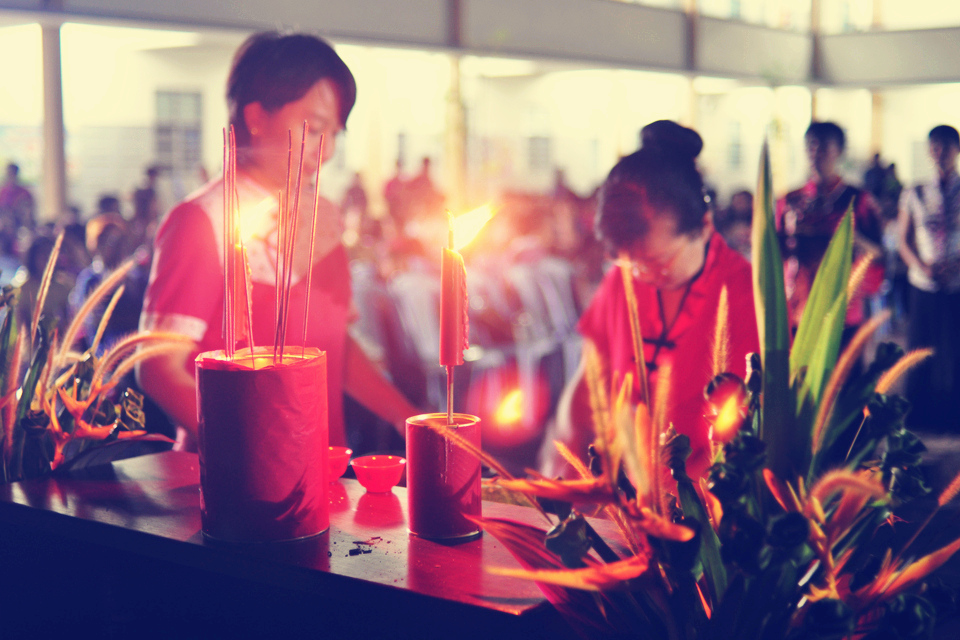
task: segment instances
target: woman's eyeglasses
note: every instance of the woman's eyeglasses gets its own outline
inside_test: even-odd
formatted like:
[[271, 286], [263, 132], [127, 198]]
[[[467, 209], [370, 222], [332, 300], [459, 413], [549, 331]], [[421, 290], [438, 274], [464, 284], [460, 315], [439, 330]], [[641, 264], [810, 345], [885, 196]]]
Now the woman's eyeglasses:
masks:
[[672, 268], [687, 245], [683, 244], [674, 253], [664, 260], [652, 261], [643, 260], [631, 257], [628, 258], [632, 274], [635, 278], [645, 281], [657, 280], [666, 278], [670, 273]]

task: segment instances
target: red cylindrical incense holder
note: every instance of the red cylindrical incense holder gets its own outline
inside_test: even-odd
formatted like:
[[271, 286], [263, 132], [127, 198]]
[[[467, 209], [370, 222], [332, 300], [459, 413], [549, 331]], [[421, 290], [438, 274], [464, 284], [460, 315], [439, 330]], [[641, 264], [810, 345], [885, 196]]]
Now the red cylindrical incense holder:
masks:
[[234, 359], [228, 359], [222, 351], [200, 353], [196, 360], [197, 398], [198, 408], [202, 531], [209, 538], [230, 542], [267, 542], [299, 539], [323, 533], [329, 526], [328, 481], [327, 353], [314, 349], [287, 348], [280, 363], [274, 364], [273, 347], [257, 347], [252, 355], [248, 349], [238, 350]]
[[479, 449], [481, 445], [480, 418], [467, 414], [453, 413], [454, 426], [447, 426], [447, 414], [435, 413], [415, 416], [406, 421], [407, 486], [409, 530], [418, 536], [433, 539], [467, 538], [479, 535], [480, 529], [476, 523], [468, 520], [466, 516], [481, 517], [481, 462], [475, 456], [435, 431], [433, 427], [451, 429]]

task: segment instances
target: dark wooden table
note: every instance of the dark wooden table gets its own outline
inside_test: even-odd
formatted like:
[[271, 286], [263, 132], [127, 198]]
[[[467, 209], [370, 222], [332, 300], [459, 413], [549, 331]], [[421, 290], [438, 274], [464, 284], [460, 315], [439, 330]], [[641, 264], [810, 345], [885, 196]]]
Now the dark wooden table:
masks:
[[[367, 494], [353, 479], [332, 484], [330, 531], [301, 542], [239, 546], [210, 543], [200, 533], [198, 458], [192, 454], [169, 452], [121, 461], [64, 477], [47, 478], [0, 486], [0, 638], [68, 631], [75, 637], [298, 637], [304, 634], [320, 638], [568, 638], [572, 634], [533, 583], [489, 574], [484, 566], [517, 566], [511, 555], [491, 536], [455, 545], [444, 545], [411, 536], [406, 529], [406, 490], [396, 487], [390, 495]], [[531, 509], [484, 502], [484, 513], [544, 525], [543, 519]]]

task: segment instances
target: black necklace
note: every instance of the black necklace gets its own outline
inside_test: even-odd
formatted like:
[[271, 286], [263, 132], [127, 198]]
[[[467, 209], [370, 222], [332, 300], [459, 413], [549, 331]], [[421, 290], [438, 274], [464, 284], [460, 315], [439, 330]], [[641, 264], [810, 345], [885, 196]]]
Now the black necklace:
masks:
[[656, 292], [658, 308], [662, 328], [659, 337], [653, 340], [644, 340], [654, 345], [654, 352], [650, 361], [646, 362], [647, 371], [656, 371], [659, 367], [656, 361], [660, 352], [664, 347], [670, 349], [675, 348], [676, 343], [667, 338], [682, 314], [688, 296], [694, 284], [704, 271], [706, 264], [706, 259], [710, 244], [708, 240], [705, 246], [703, 263], [698, 271], [686, 284], [678, 306], [677, 312], [670, 323], [667, 322], [661, 289], [657, 287]]

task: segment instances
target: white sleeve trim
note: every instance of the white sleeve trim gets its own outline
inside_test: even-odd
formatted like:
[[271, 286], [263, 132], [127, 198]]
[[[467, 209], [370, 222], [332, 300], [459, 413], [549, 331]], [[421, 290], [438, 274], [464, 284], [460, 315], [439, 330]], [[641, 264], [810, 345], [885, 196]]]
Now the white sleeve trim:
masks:
[[198, 318], [181, 314], [162, 314], [150, 312], [141, 314], [139, 330], [144, 331], [165, 331], [182, 334], [199, 343], [203, 339], [208, 327], [208, 323]]

